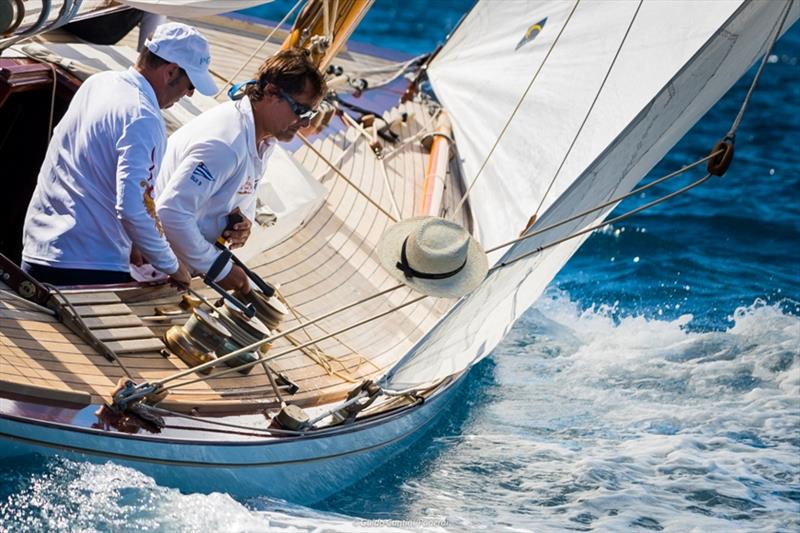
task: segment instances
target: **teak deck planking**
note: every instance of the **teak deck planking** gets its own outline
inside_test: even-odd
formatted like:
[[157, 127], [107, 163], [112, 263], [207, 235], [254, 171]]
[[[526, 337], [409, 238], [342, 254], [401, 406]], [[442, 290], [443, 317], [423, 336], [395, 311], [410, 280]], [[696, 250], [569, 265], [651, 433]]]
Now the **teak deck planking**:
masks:
[[[277, 284], [292, 310], [280, 328], [283, 332], [298, 324], [295, 313], [304, 321], [399, 283], [382, 268], [374, 251], [379, 238], [392, 222], [329, 168], [317, 155], [303, 146], [294, 155], [328, 190], [325, 201], [305, 225], [288, 238], [249, 261], [256, 273]], [[109, 361], [56, 319], [0, 293], [0, 391], [57, 401], [84, 402], [106, 400], [124, 373], [116, 363]], [[336, 359], [329, 359], [330, 372], [308, 355], [297, 350], [269, 363], [300, 385], [300, 392], [288, 398], [293, 404], [312, 405], [338, 400], [363, 380], [376, 378], [393, 365], [435, 322], [453, 302], [428, 298], [365, 325], [310, 346]], [[170, 325], [183, 323], [186, 317], [153, 320], [157, 306], [179, 303], [177, 291], [162, 288], [64, 292], [96, 337], [115, 350], [136, 382], [159, 379], [188, 368], [177, 356], [163, 357], [161, 335]], [[181, 411], [217, 414], [254, 411], [278, 405], [261, 364], [255, 366], [249, 375], [233, 374], [175, 389], [161, 405]], [[393, 210], [378, 159], [362, 134], [350, 129], [313, 142], [318, 150], [388, 212]], [[427, 154], [415, 139], [391, 154], [395, 147], [387, 143], [384, 162], [390, 186], [403, 218], [414, 216], [420, 198]], [[216, 17], [202, 21], [202, 30], [211, 42], [215, 72], [229, 77], [239, 68], [245, 50], [253, 50], [266, 35], [263, 27], [231, 20], [220, 26]], [[302, 343], [346, 327], [419, 296], [405, 287], [293, 333], [294, 340]], [[410, 117], [401, 134], [401, 141], [433, 129], [433, 120], [424, 104], [406, 102], [386, 115], [389, 121], [404, 112]], [[444, 200], [451, 208], [459, 201], [461, 193], [449, 174]], [[277, 339], [269, 353], [277, 353], [293, 346], [287, 339]], [[244, 69], [255, 68], [276, 45], [272, 43]], [[218, 296], [196, 279], [194, 286], [212, 300]], [[341, 61], [365, 60], [346, 52]], [[133, 32], [122, 44], [135, 44]], [[197, 372], [182, 380], [195, 379]], [[214, 373], [228, 368], [221, 365]]]

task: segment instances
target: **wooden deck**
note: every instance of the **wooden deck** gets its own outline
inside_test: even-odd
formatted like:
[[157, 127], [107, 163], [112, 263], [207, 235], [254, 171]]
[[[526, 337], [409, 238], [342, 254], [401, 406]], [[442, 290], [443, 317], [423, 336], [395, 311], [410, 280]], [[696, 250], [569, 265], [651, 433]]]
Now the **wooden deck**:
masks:
[[[398, 284], [380, 265], [373, 249], [391, 221], [305, 146], [296, 152], [294, 157], [324, 185], [327, 191], [324, 203], [302, 228], [284, 241], [256, 255], [248, 264], [260, 275], [278, 286], [291, 312], [280, 329], [285, 329]], [[107, 400], [120, 377], [126, 376], [118, 364], [109, 360], [56, 319], [0, 291], [0, 390], [57, 402], [86, 403]], [[453, 302], [429, 298], [381, 318], [318, 342], [304, 350], [295, 350], [269, 364], [301, 386], [298, 393], [285, 399], [299, 405], [313, 405], [339, 400], [364, 380], [380, 377], [437, 321]], [[189, 315], [167, 318], [156, 316], [155, 307], [177, 304], [180, 297], [173, 289], [153, 289], [80, 291], [65, 293], [96, 337], [115, 351], [135, 382], [155, 381], [187, 368], [176, 356], [163, 357], [161, 336], [172, 324], [182, 324]], [[419, 103], [406, 103], [390, 112], [389, 121], [404, 112], [410, 117], [402, 131], [400, 144], [386, 146], [386, 154], [399, 147], [384, 159], [377, 157], [363, 134], [351, 128], [315, 142], [315, 147], [384, 209], [392, 213], [392, 193], [404, 219], [415, 215], [420, 202], [427, 155], [417, 139], [435, 128], [428, 107]], [[278, 405], [263, 366], [257, 365], [249, 375], [232, 374], [213, 380], [227, 366], [216, 367], [209, 379], [173, 390], [162, 406], [184, 412], [215, 414], [258, 411]], [[307, 327], [275, 342], [270, 353], [277, 353], [321, 337], [388, 310], [419, 295], [406, 287]], [[202, 29], [211, 41], [214, 64], [223, 77], [232, 75], [241, 63], [244, 53], [261, 43], [265, 29], [251, 32], [206, 24]], [[453, 208], [463, 194], [451, 173], [445, 189], [445, 208]], [[196, 288], [214, 300], [215, 294], [195, 279]], [[244, 71], [263, 61], [262, 53]], [[182, 382], [200, 376], [194, 372]], [[469, 227], [468, 218], [457, 221]]]

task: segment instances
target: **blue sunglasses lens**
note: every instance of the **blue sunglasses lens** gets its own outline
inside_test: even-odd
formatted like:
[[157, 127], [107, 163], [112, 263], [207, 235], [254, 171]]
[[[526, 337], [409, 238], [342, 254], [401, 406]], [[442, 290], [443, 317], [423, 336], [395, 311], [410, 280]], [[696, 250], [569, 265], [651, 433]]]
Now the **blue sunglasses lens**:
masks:
[[289, 104], [290, 108], [295, 115], [302, 120], [309, 119], [315, 115], [317, 111], [306, 106], [298, 103], [294, 99], [281, 89], [279, 88], [279, 93], [282, 98]]

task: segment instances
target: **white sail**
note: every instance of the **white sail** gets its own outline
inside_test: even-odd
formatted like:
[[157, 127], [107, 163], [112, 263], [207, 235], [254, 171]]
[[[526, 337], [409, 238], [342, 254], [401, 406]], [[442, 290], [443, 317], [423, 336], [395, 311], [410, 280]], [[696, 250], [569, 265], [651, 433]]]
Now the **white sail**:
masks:
[[[787, 5], [786, 1], [713, 0], [704, 2], [584, 2], [479, 2], [428, 69], [434, 90], [450, 113], [466, 180], [472, 180], [499, 139], [469, 197], [483, 244], [487, 248], [515, 237], [540, 204], [538, 228], [567, 218], [632, 189], [684, 134], [761, 56]], [[487, 355], [540, 294], [585, 239], [584, 235], [492, 272], [480, 288], [457, 304], [381, 381], [386, 388], [397, 390], [416, 387], [456, 373]], [[597, 223], [610, 213], [610, 207], [508, 248], [503, 259], [513, 258]], [[800, 16], [800, 2], [793, 3], [784, 27], [784, 31]], [[533, 39], [524, 36], [535, 22], [544, 27]]]
[[259, 5], [269, 3], [274, 0], [119, 0], [120, 3], [148, 12], [169, 16], [193, 18], [240, 10]]

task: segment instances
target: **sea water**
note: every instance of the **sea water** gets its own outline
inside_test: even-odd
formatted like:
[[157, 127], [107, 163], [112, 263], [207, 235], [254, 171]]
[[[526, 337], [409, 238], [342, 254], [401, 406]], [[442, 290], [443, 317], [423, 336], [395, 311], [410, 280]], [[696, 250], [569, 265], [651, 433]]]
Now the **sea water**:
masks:
[[[466, 531], [634, 530], [639, 531], [798, 531], [800, 527], [800, 149], [800, 25], [778, 42], [738, 134], [735, 161], [728, 173], [679, 198], [594, 234], [491, 356], [474, 368], [438, 426], [402, 455], [347, 490], [311, 508], [266, 498], [238, 501], [225, 494], [185, 494], [159, 486], [150, 478], [125, 467], [32, 457], [4, 465], [0, 475], [0, 529], [6, 531]], [[380, 0], [355, 38], [413, 54], [432, 49], [468, 8], [470, 1], [404, 1], [402, 5]], [[752, 76], [752, 70], [647, 177], [653, 179], [700, 157], [728, 130]], [[669, 190], [663, 186], [624, 203], [618, 213], [648, 201]], [[275, 20], [281, 16], [269, 6], [249, 13]]]

